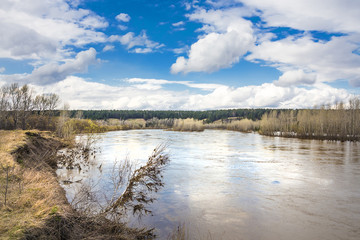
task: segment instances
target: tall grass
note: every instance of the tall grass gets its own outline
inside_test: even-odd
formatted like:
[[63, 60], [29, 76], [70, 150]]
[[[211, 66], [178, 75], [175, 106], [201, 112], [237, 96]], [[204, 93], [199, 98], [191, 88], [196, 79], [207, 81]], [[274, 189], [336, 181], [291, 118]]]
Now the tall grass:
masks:
[[189, 119], [175, 119], [174, 122], [173, 126], [171, 129], [171, 130], [178, 131], [202, 131], [206, 128], [203, 122], [204, 121], [192, 119], [187, 118]]
[[224, 129], [236, 131], [247, 132], [257, 131], [258, 130], [260, 126], [260, 122], [259, 121], [255, 121], [248, 119], [235, 120], [231, 119], [228, 119], [224, 120], [219, 120], [213, 123], [206, 124], [205, 128], [210, 129]]
[[232, 121], [228, 124], [226, 125], [226, 129], [231, 130], [246, 132], [250, 132], [255, 131], [259, 129], [260, 125], [259, 121], [253, 121], [249, 119], [241, 119], [243, 120], [238, 120]]
[[[39, 152], [34, 150], [40, 146], [33, 146], [25, 145], [26, 136], [24, 131], [0, 131], [0, 165], [12, 167], [8, 173], [0, 170], [0, 239], [19, 239], [24, 237], [24, 231], [29, 228], [34, 227], [41, 227], [44, 222], [44, 219], [56, 213], [60, 213], [66, 211], [70, 211], [70, 207], [66, 203], [66, 199], [63, 193], [63, 189], [59, 186], [56, 177], [52, 172], [48, 171], [49, 165], [45, 164], [45, 160], [53, 153], [46, 145], [43, 149], [39, 148]], [[7, 203], [5, 207], [3, 183], [8, 177], [7, 198]], [[23, 159], [24, 154], [30, 157], [28, 159]]]

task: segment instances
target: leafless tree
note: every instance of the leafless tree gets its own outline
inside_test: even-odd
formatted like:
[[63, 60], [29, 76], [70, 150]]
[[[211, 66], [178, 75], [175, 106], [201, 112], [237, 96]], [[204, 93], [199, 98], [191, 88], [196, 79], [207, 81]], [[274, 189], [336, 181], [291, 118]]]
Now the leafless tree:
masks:
[[2, 128], [6, 129], [8, 124], [8, 120], [9, 114], [8, 109], [9, 111], [9, 91], [7, 86], [4, 86], [0, 88], [0, 128]]

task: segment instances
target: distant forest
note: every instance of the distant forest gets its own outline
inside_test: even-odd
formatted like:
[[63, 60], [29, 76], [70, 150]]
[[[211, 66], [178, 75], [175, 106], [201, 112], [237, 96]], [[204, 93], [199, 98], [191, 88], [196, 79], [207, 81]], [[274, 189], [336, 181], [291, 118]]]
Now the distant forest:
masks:
[[[205, 120], [209, 123], [213, 122], [217, 120], [232, 118], [244, 119], [245, 118], [253, 120], [260, 120], [265, 113], [269, 113], [272, 109], [230, 109], [226, 110], [219, 110], [197, 111], [185, 111], [169, 110], [165, 111], [141, 110], [80, 110], [82, 111], [75, 110], [70, 110], [70, 117], [76, 117], [81, 111], [82, 113], [82, 117], [86, 119], [96, 120], [119, 119], [123, 120], [132, 119], [141, 119], [148, 120], [153, 118], [164, 119], [183, 119], [192, 118], [198, 120]], [[58, 111], [58, 116], [60, 113]]]

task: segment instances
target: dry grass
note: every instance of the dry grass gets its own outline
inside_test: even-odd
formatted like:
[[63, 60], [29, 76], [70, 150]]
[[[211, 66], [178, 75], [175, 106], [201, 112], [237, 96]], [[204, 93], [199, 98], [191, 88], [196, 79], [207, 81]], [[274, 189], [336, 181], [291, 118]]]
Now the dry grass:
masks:
[[223, 121], [224, 120], [219, 120], [212, 123], [206, 125], [205, 127], [208, 129], [224, 129], [236, 131], [247, 132], [257, 131], [260, 127], [260, 121], [255, 121], [248, 119], [243, 119], [239, 120], [235, 119], [230, 119], [230, 118]]
[[254, 131], [260, 127], [259, 121], [254, 121], [247, 119], [241, 119], [243, 120], [238, 120], [232, 121], [228, 124], [227, 124], [226, 128], [229, 130], [233, 130], [237, 131], [248, 132]]
[[0, 163], [5, 165], [6, 164], [12, 165], [15, 163], [11, 154], [14, 151], [19, 147], [24, 145], [26, 143], [25, 139], [25, 135], [23, 131], [18, 130], [14, 131], [10, 131], [0, 130]]
[[[42, 227], [46, 218], [54, 214], [60, 214], [65, 211], [69, 211], [69, 207], [66, 203], [62, 188], [58, 184], [55, 175], [40, 166], [38, 162], [34, 158], [34, 167], [27, 167], [28, 163], [24, 163], [24, 159], [18, 158], [18, 163], [14, 158], [13, 153], [20, 149], [31, 152], [31, 148], [26, 148], [26, 135], [24, 131], [0, 131], [0, 164], [3, 168], [0, 171], [0, 239], [17, 239], [23, 237], [24, 230], [34, 227]], [[5, 207], [5, 197], [6, 173], [4, 169], [5, 166], [10, 166], [8, 180], [7, 203]]]
[[[55, 173], [58, 149], [64, 146], [62, 142], [57, 139], [50, 133], [34, 131], [29, 132], [19, 131], [0, 131], [0, 153], [2, 157], [0, 163], [0, 239], [115, 239], [153, 239], [152, 230], [142, 229], [135, 229], [127, 227], [125, 223], [111, 221], [103, 216], [94, 216], [74, 210], [67, 201], [64, 190], [60, 187]], [[7, 202], [5, 206], [5, 191], [6, 192]], [[133, 207], [139, 207], [136, 203]]]
[[199, 120], [192, 119], [188, 118], [189, 119], [175, 119], [174, 122], [173, 128], [170, 130], [177, 131], [203, 131], [205, 128], [203, 121]]

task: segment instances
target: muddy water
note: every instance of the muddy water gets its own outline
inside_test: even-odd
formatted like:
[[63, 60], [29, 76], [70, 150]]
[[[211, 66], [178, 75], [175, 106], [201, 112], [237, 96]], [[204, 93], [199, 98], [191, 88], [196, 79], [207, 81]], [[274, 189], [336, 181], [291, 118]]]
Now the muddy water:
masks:
[[[91, 178], [100, 191], [106, 192], [110, 189], [108, 177], [114, 161], [127, 157], [139, 164], [144, 163], [154, 147], [161, 143], [168, 142], [171, 162], [164, 172], [165, 187], [157, 194], [158, 200], [151, 205], [153, 216], [144, 217], [141, 221], [131, 220], [133, 225], [156, 227], [159, 238], [164, 239], [178, 224], [184, 224], [192, 239], [272, 239], [359, 239], [360, 233], [360, 143], [305, 140], [261, 136], [257, 134], [247, 134], [230, 131], [207, 130], [203, 132], [176, 132], [157, 130], [133, 130], [99, 134], [100, 138], [95, 145], [100, 149], [93, 161], [93, 167], [81, 173], [75, 170], [59, 171], [60, 178], [73, 181]], [[70, 200], [76, 184], [64, 185]]]

